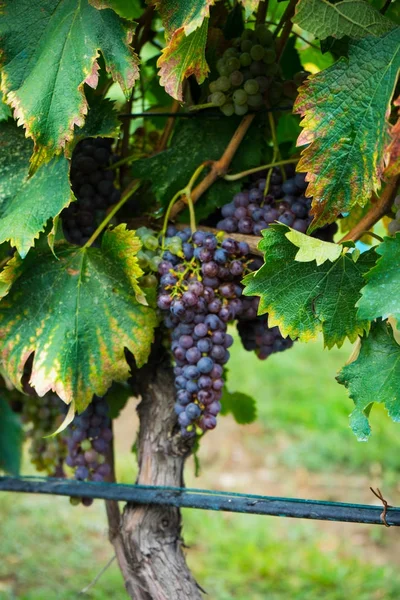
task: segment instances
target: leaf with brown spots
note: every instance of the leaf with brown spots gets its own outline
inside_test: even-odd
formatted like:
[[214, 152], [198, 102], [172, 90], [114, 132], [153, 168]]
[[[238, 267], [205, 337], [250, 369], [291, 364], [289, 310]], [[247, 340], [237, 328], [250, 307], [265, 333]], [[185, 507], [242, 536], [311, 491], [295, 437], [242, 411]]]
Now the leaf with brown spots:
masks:
[[88, 107], [83, 89], [85, 83], [95, 89], [98, 81], [98, 66], [97, 59], [100, 50], [103, 54], [107, 70], [121, 86], [128, 97], [138, 75], [138, 60], [129, 46], [132, 35], [115, 12], [109, 9], [97, 10], [85, 0], [6, 0], [1, 3], [0, 34], [0, 53], [2, 73], [1, 89], [7, 102], [14, 108], [14, 117], [25, 126], [27, 134], [34, 139], [36, 148], [42, 148], [41, 158], [49, 157], [58, 152], [72, 136], [75, 125], [82, 126]]
[[159, 11], [166, 34], [167, 45], [158, 61], [160, 84], [165, 87], [167, 93], [178, 100], [182, 100], [182, 86], [183, 80], [194, 74], [199, 84], [203, 82], [208, 73], [208, 67], [205, 57], [205, 49], [207, 38], [209, 10], [215, 0], [158, 0], [154, 3]]
[[[135, 290], [137, 277], [130, 270], [130, 259], [123, 254], [129, 252], [135, 253], [139, 246], [135, 233], [116, 228], [105, 235], [104, 248], [78, 248], [62, 243], [56, 247], [57, 260], [46, 246], [31, 251], [22, 263], [17, 264], [18, 273], [9, 293], [0, 303], [0, 328], [2, 369], [14, 385], [20, 388], [25, 362], [34, 351], [34, 357], [30, 382], [40, 396], [52, 389], [67, 403], [74, 402], [77, 410], [82, 411], [91, 401], [93, 394], [103, 396], [113, 381], [125, 381], [129, 375], [129, 367], [125, 358], [124, 348], [132, 352], [139, 367], [147, 361], [157, 320], [154, 309], [138, 303]], [[11, 263], [7, 275], [11, 278]]]
[[194, 74], [197, 80], [200, 85], [206, 77], [209, 71], [205, 56], [205, 48], [207, 39], [208, 19], [205, 19], [202, 25], [187, 37], [182, 28], [178, 30], [172, 37], [168, 45], [164, 50], [156, 65], [159, 67], [160, 84], [165, 87], [166, 92], [176, 99], [183, 100], [182, 89], [183, 80]]
[[318, 266], [317, 261], [299, 262], [295, 259], [299, 248], [289, 241], [286, 234], [291, 230], [287, 226], [275, 224], [263, 231], [263, 238], [258, 247], [265, 253], [265, 263], [256, 273], [252, 273], [245, 277], [244, 282], [246, 287], [243, 293], [247, 296], [260, 296], [259, 314], [268, 313], [268, 323], [270, 327], [279, 326], [282, 335], [303, 341], [308, 341], [316, 338], [318, 332], [322, 330], [325, 345], [330, 348], [336, 344], [340, 348], [347, 336], [352, 342], [365, 331], [369, 331], [370, 323], [367, 319], [360, 319], [357, 314], [356, 303], [360, 296], [360, 291], [364, 284], [363, 275], [374, 265], [376, 257], [374, 250], [367, 251], [355, 262], [350, 253], [343, 253], [334, 261], [327, 260]]
[[349, 43], [349, 58], [342, 58], [329, 68], [309, 78], [301, 88], [294, 110], [303, 116], [301, 124], [304, 129], [298, 140], [298, 145], [307, 145], [298, 164], [298, 171], [307, 171], [308, 188], [307, 195], [313, 197], [311, 213], [315, 216], [310, 231], [335, 220], [338, 214], [349, 211], [357, 203], [363, 207], [368, 201], [372, 192], [379, 190], [381, 177], [387, 161], [390, 138], [387, 121], [394, 88], [400, 66], [400, 28], [396, 27], [381, 37], [370, 37]]

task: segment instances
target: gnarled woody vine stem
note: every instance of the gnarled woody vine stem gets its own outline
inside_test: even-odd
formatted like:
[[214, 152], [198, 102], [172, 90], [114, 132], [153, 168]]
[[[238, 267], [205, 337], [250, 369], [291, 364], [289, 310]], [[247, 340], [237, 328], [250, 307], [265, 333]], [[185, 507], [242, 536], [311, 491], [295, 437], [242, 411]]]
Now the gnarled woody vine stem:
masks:
[[[110, 535], [129, 596], [135, 600], [200, 600], [201, 596], [199, 587], [188, 569], [182, 548], [183, 544], [181, 537], [181, 515], [179, 509], [172, 507], [150, 505], [142, 506], [127, 504], [121, 518], [117, 507], [107, 502], [107, 515], [109, 519]], [[172, 487], [183, 487], [183, 470], [185, 461], [192, 450], [193, 440], [184, 440], [176, 427], [176, 416], [173, 408], [175, 400], [173, 371], [166, 356], [158, 351], [153, 353], [150, 362], [134, 375], [133, 380], [134, 392], [140, 394], [141, 401], [138, 407], [140, 422], [140, 429], [137, 443], [139, 468], [138, 484]]]
[[[192, 202], [195, 203], [200, 197], [218, 178], [226, 173], [233, 158], [239, 146], [242, 141], [255, 117], [255, 113], [244, 116], [224, 152], [219, 160], [212, 162], [210, 171], [198, 185], [193, 189], [191, 196]], [[187, 205], [183, 200], [178, 200], [173, 207], [171, 211], [170, 217], [172, 221]]]

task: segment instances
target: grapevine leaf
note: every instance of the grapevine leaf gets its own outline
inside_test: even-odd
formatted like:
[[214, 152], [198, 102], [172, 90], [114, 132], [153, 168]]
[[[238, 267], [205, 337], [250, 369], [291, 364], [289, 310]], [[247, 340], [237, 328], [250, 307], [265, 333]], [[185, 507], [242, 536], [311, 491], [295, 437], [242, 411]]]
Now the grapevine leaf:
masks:
[[183, 100], [182, 87], [183, 80], [194, 74], [199, 84], [203, 82], [209, 71], [205, 56], [205, 48], [207, 40], [208, 23], [208, 19], [204, 19], [202, 25], [187, 36], [182, 28], [175, 32], [168, 45], [162, 52], [157, 64], [159, 68], [160, 84], [165, 87], [166, 92], [176, 99], [181, 101]]
[[359, 440], [364, 441], [368, 439], [371, 429], [368, 420], [368, 416], [374, 402], [379, 402], [385, 405], [389, 415], [395, 422], [400, 422], [400, 406], [399, 397], [400, 375], [400, 347], [394, 339], [392, 328], [385, 322], [372, 323], [370, 334], [362, 338], [359, 354], [356, 360], [343, 367], [337, 377], [338, 382], [348, 388], [349, 394], [355, 404], [355, 408], [350, 416], [350, 424], [353, 431]]
[[[185, 186], [193, 173], [202, 162], [209, 160], [216, 160], [220, 158], [240, 122], [240, 118], [231, 117], [226, 119], [192, 119], [178, 125], [171, 141], [170, 148], [149, 158], [141, 159], [132, 163], [132, 173], [135, 178], [150, 181], [157, 200], [165, 207], [176, 193]], [[261, 122], [255, 119], [241, 144], [240, 149], [233, 158], [231, 165], [232, 173], [248, 169], [261, 162], [264, 140], [263, 127]], [[229, 182], [219, 179], [200, 199], [196, 205], [196, 215], [198, 219], [204, 219], [217, 208], [230, 201], [233, 195], [240, 190], [241, 182]]]
[[89, 137], [110, 137], [115, 138], [118, 134], [121, 123], [118, 118], [118, 114], [114, 107], [114, 102], [105, 98], [96, 98], [96, 102], [91, 104], [83, 127], [76, 129], [73, 141], [74, 145], [80, 140]]
[[11, 115], [11, 111], [10, 107], [1, 100], [1, 97], [0, 100], [0, 123], [4, 121], [7, 121]]
[[311, 212], [314, 216], [311, 230], [330, 222], [341, 212], [348, 212], [355, 203], [364, 205], [373, 191], [378, 191], [386, 157], [385, 153], [390, 139], [387, 124], [388, 111], [400, 65], [400, 26], [379, 38], [371, 37], [349, 44], [349, 59], [343, 58], [324, 71], [310, 77], [301, 88], [295, 104], [295, 111], [304, 117], [301, 124], [304, 129], [298, 140], [298, 145], [307, 144], [298, 165], [298, 171], [308, 171], [308, 182], [307, 195], [313, 197]]
[[319, 39], [324, 39], [330, 36], [340, 39], [346, 35], [357, 40], [372, 35], [379, 37], [395, 27], [394, 23], [381, 14], [364, 0], [341, 0], [340, 2], [332, 3], [325, 0], [300, 0], [296, 7], [296, 11], [293, 21], [302, 28], [310, 32]]
[[90, 4], [92, 4], [95, 8], [100, 9], [105, 9], [109, 8], [113, 10], [121, 17], [128, 20], [132, 20], [136, 19], [140, 16], [142, 12], [142, 8], [140, 4], [140, 0], [89, 0]]
[[367, 319], [371, 321], [379, 317], [385, 318], [392, 316], [397, 319], [400, 319], [400, 247], [400, 235], [396, 234], [395, 238], [385, 237], [383, 242], [374, 249], [380, 257], [375, 265], [369, 272], [365, 274], [366, 285], [361, 289], [361, 297], [357, 304], [358, 308], [358, 314], [360, 319]]
[[125, 384], [117, 383], [113, 382], [107, 393], [105, 397], [109, 406], [109, 415], [112, 420], [118, 418], [121, 412], [124, 408], [129, 400], [132, 396], [132, 391], [129, 385]]
[[168, 41], [178, 32], [183, 30], [187, 37], [203, 24], [204, 19], [209, 17], [209, 9], [215, 0], [180, 0], [178, 3], [177, 0], [155, 0], [154, 3], [161, 16], [162, 22], [166, 32]]
[[8, 402], [0, 395], [0, 470], [4, 471], [13, 475], [18, 475], [20, 469], [22, 453], [23, 433], [23, 429], [20, 421], [17, 415], [11, 409]]
[[386, 175], [391, 176], [397, 176], [400, 172], [400, 96], [394, 101], [394, 105], [399, 108], [399, 114], [397, 122], [392, 127], [390, 132], [392, 139], [388, 149], [389, 155], [390, 155], [389, 164], [385, 172]]
[[245, 10], [245, 13], [246, 19], [252, 15], [256, 10], [258, 6], [260, 0], [240, 0], [241, 3]]
[[122, 265], [135, 293], [137, 301], [144, 305], [148, 304], [145, 296], [138, 283], [138, 279], [144, 274], [138, 263], [137, 252], [141, 249], [142, 245], [138, 237], [133, 237], [133, 232], [127, 229], [125, 224], [121, 224], [113, 230], [107, 230], [103, 237], [102, 248], [104, 255]]
[[225, 415], [230, 413], [238, 424], [249, 424], [255, 421], [257, 417], [257, 408], [255, 399], [244, 393], [236, 391], [234, 392], [229, 392], [225, 387], [221, 400], [222, 409], [220, 414]]
[[98, 78], [98, 67], [97, 58], [100, 50], [103, 54], [107, 70], [120, 83], [127, 97], [138, 76], [137, 58], [129, 48], [133, 33], [127, 30], [118, 16], [111, 10], [97, 10], [85, 0], [62, 0], [58, 3], [51, 0], [5, 0], [2, 5], [3, 14], [0, 23], [0, 49], [2, 60], [2, 90], [8, 102], [15, 109], [14, 116], [26, 127], [27, 135], [34, 139], [36, 147], [43, 147], [43, 156], [50, 156], [57, 152], [71, 137], [75, 125], [82, 126], [87, 109], [87, 102], [83, 93], [84, 82], [95, 89]]
[[323, 241], [319, 239], [308, 236], [293, 229], [289, 229], [291, 230], [286, 234], [286, 238], [293, 244], [299, 248], [299, 250], [294, 259], [299, 262], [305, 262], [316, 261], [317, 267], [328, 260], [333, 262], [341, 256], [342, 247], [337, 244]]
[[357, 204], [354, 205], [349, 213], [344, 217], [340, 219], [340, 231], [345, 232], [350, 231], [367, 213], [371, 207], [371, 202], [369, 201], [365, 206], [361, 206]]
[[351, 255], [344, 254], [333, 262], [327, 261], [318, 266], [315, 262], [298, 262], [294, 259], [299, 249], [286, 238], [286, 234], [289, 230], [286, 226], [276, 224], [263, 231], [263, 238], [258, 247], [265, 253], [265, 263], [260, 270], [245, 277], [244, 281], [246, 287], [243, 293], [247, 296], [260, 296], [259, 314], [268, 313], [269, 326], [278, 325], [283, 336], [306, 341], [316, 338], [318, 331], [322, 329], [325, 344], [329, 349], [336, 344], [340, 347], [347, 336], [352, 342], [370, 327], [369, 321], [358, 319], [355, 305], [360, 296], [360, 290], [364, 282], [363, 276], [374, 264], [374, 251], [370, 250], [361, 255], [357, 262], [352, 261]]
[[24, 137], [23, 128], [17, 128], [15, 123], [11, 121], [0, 125], [1, 140], [0, 145], [0, 243], [9, 240], [23, 258], [32, 246], [49, 219], [57, 216], [61, 211], [74, 198], [69, 183], [69, 163], [62, 155], [54, 158], [47, 164], [40, 167], [32, 177], [28, 178], [29, 159], [32, 149], [32, 143]]
[[[129, 375], [129, 368], [125, 358], [124, 347], [131, 351], [139, 368], [146, 362], [151, 346], [156, 319], [155, 310], [137, 303], [129, 263], [116, 257], [119, 240], [123, 252], [126, 248], [125, 229], [118, 227], [104, 235], [106, 252], [98, 248], [76, 248], [63, 243], [57, 246], [58, 261], [46, 246], [31, 251], [20, 266], [10, 292], [0, 303], [0, 336], [2, 340], [1, 357], [4, 370], [13, 384], [19, 388], [24, 365], [34, 351], [34, 358], [30, 383], [40, 396], [52, 389], [67, 403], [74, 402], [77, 410], [82, 411], [90, 402], [93, 394], [103, 396], [113, 381], [125, 381]], [[137, 251], [138, 246], [135, 234], [130, 232], [132, 254]]]

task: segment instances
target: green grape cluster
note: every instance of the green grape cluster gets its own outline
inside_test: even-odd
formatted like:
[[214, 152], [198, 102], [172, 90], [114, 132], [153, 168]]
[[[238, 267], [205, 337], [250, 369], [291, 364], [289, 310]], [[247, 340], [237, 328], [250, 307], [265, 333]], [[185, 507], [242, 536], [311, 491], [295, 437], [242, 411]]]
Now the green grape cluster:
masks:
[[135, 232], [142, 244], [142, 246], [137, 255], [139, 265], [144, 272], [144, 275], [139, 282], [142, 288], [155, 288], [158, 284], [158, 280], [155, 274], [158, 272], [158, 267], [161, 261], [160, 250], [160, 246], [158, 234], [151, 229], [145, 227], [141, 227]]
[[245, 29], [239, 38], [234, 39], [232, 47], [228, 48], [217, 62], [217, 70], [219, 74], [219, 78], [209, 84], [210, 95], [207, 100], [213, 105], [219, 108], [225, 116], [237, 115], [243, 116], [250, 110], [257, 110], [267, 103], [271, 106], [279, 105], [282, 101], [286, 106], [289, 100], [293, 100], [297, 94], [297, 88], [304, 78], [300, 73], [297, 81], [282, 81], [282, 72], [277, 60], [276, 47], [272, 32], [263, 24], [258, 24], [255, 29]]
[[65, 435], [61, 434], [53, 437], [47, 437], [56, 431], [61, 424], [65, 417], [65, 410], [66, 406], [63, 402], [56, 394], [50, 392], [39, 398], [36, 394], [28, 396], [24, 399], [22, 410], [22, 419], [26, 426], [26, 436], [31, 442], [29, 450], [31, 461], [39, 472], [45, 472], [50, 476], [63, 476], [62, 464], [67, 454], [67, 444]]

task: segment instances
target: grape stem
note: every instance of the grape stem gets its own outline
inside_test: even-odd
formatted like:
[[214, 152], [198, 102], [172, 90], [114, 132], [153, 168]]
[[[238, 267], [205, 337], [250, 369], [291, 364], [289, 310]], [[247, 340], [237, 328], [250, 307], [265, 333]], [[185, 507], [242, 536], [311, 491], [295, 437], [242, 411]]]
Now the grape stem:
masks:
[[[160, 152], [164, 150], [167, 146], [172, 130], [174, 126], [175, 120], [173, 116], [170, 116], [168, 119], [162, 134], [160, 138], [156, 148], [156, 152]], [[172, 104], [171, 111], [172, 114], [176, 114], [179, 110], [181, 104], [175, 99]]]
[[238, 173], [224, 176], [224, 179], [228, 181], [235, 181], [252, 174], [261, 171], [278, 166], [282, 166], [288, 164], [294, 164], [298, 162], [299, 158], [291, 158], [293, 159], [288, 159], [270, 163], [249, 169], [245, 171]]
[[[211, 227], [199, 225], [196, 230], [209, 232], [223, 237], [232, 239], [238, 242], [246, 242], [249, 246], [252, 255], [256, 255], [263, 256], [263, 253], [258, 249], [258, 245], [262, 238], [257, 236], [238, 233], [230, 233], [224, 232], [218, 229]], [[185, 229], [187, 225], [183, 223], [179, 223], [174, 226], [179, 230]]]
[[265, 23], [268, 9], [268, 4], [269, 0], [261, 0], [259, 3], [256, 16], [256, 24], [263, 24]]
[[284, 26], [286, 26], [289, 22], [291, 26], [291, 19], [295, 12], [295, 8], [298, 0], [290, 0], [290, 1], [283, 14], [273, 34], [274, 38], [277, 38], [278, 35]]
[[400, 175], [389, 180], [378, 201], [374, 204], [366, 215], [338, 242], [341, 243], [350, 240], [355, 241], [359, 240], [365, 232], [371, 229], [387, 212], [393, 203], [394, 197], [396, 196], [397, 188], [400, 182]]
[[[244, 116], [240, 124], [233, 135], [229, 143], [220, 159], [211, 163], [211, 167], [210, 171], [192, 192], [191, 197], [193, 204], [196, 203], [200, 196], [220, 177], [225, 175], [234, 156], [255, 117], [255, 113]], [[169, 217], [173, 221], [179, 213], [185, 208], [186, 204], [180, 200], [178, 200], [171, 209]]]
[[195, 215], [192, 197], [192, 189], [196, 181], [207, 164], [208, 163], [202, 163], [195, 171], [192, 175], [187, 185], [176, 193], [171, 200], [168, 206], [164, 219], [163, 227], [161, 232], [162, 240], [162, 246], [164, 249], [164, 243], [166, 232], [172, 211], [175, 204], [181, 197], [187, 200], [183, 201], [185, 205], [187, 204], [189, 208], [190, 220], [190, 227], [193, 234], [196, 229], [196, 224]]
[[189, 107], [189, 111], [192, 112], [209, 108], [215, 108], [216, 105], [211, 102], [201, 104], [193, 105]]
[[[273, 155], [272, 162], [276, 163], [278, 158], [280, 157], [280, 153], [279, 146], [276, 134], [275, 123], [274, 118], [271, 112], [269, 112], [268, 117], [273, 145]], [[269, 188], [273, 169], [270, 167], [267, 174], [264, 191], [264, 197], [267, 195]], [[284, 170], [281, 165], [281, 171], [284, 182], [286, 178]]]
[[139, 180], [133, 180], [126, 190], [119, 201], [106, 216], [100, 224], [86, 243], [84, 244], [83, 249], [90, 247], [102, 232], [114, 216], [126, 202], [137, 190], [140, 187], [141, 183]]

